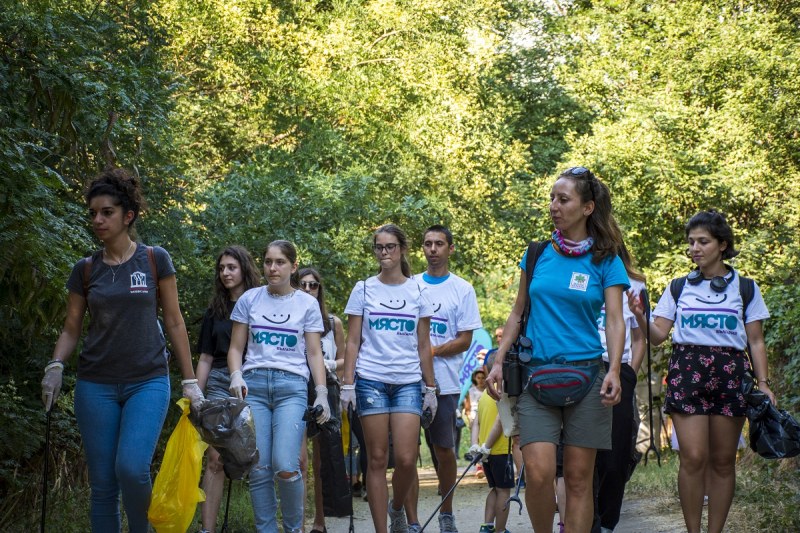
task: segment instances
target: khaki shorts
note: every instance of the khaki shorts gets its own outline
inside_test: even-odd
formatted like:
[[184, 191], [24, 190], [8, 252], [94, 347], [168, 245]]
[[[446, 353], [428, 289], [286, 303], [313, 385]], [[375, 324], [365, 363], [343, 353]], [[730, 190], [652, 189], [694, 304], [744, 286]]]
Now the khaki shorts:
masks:
[[612, 442], [611, 433], [613, 408], [604, 406], [601, 402], [600, 389], [606, 373], [603, 364], [592, 388], [578, 404], [563, 408], [546, 406], [538, 402], [525, 389], [520, 396], [517, 405], [520, 428], [520, 446], [535, 442], [547, 442], [558, 445], [563, 433], [563, 444], [570, 446], [607, 450], [611, 449]]

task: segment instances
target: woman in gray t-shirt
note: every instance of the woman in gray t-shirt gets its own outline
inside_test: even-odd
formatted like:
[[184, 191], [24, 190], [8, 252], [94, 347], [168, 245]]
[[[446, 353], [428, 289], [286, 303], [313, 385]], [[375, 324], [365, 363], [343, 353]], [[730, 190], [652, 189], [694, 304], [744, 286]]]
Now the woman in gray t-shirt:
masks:
[[138, 179], [122, 168], [101, 172], [90, 184], [86, 196], [93, 232], [103, 243], [102, 249], [74, 266], [67, 284], [69, 294], [65, 324], [42, 380], [42, 399], [48, 412], [60, 393], [64, 363], [75, 349], [80, 338], [86, 309], [90, 311], [89, 327], [79, 356], [74, 402], [75, 414], [86, 452], [91, 492], [91, 531], [104, 533], [121, 531], [119, 500], [121, 492], [131, 533], [145, 532], [149, 530], [147, 515], [151, 494], [150, 464], [169, 404], [170, 389], [165, 338], [157, 317], [158, 305], [162, 307], [164, 323], [183, 377], [183, 393], [195, 406], [204, 401], [192, 368], [188, 338], [178, 301], [175, 271], [168, 253], [160, 247], [150, 248], [135, 241], [134, 224], [143, 205]]

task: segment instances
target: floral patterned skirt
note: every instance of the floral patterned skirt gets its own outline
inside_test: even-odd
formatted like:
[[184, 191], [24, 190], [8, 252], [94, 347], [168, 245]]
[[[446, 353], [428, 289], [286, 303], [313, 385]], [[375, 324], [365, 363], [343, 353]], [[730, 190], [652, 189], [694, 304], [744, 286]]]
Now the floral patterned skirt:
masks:
[[745, 352], [728, 347], [679, 344], [673, 344], [672, 355], [669, 362], [665, 408], [666, 413], [707, 415], [744, 416], [746, 412], [746, 403], [741, 390], [741, 381], [746, 372], [750, 371], [750, 362]]

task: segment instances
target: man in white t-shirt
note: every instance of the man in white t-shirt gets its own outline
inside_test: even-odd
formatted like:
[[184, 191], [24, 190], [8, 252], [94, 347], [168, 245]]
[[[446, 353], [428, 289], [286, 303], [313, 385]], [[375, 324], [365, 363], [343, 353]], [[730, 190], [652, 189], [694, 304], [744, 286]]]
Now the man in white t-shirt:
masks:
[[[475, 291], [467, 281], [449, 271], [449, 257], [455, 250], [452, 234], [448, 228], [436, 224], [424, 231], [423, 250], [428, 264], [427, 271], [414, 277], [424, 286], [435, 311], [430, 323], [430, 336], [434, 359], [434, 371], [439, 389], [438, 410], [429, 428], [425, 430], [427, 440], [432, 443], [437, 466], [440, 493], [445, 495], [455, 483], [457, 473], [456, 426], [456, 412], [461, 390], [459, 374], [464, 352], [470, 348], [473, 331], [482, 327]], [[457, 533], [453, 512], [452, 495], [442, 502], [439, 517], [440, 533]], [[410, 533], [420, 530], [417, 512], [418, 483], [415, 485], [405, 503]]]

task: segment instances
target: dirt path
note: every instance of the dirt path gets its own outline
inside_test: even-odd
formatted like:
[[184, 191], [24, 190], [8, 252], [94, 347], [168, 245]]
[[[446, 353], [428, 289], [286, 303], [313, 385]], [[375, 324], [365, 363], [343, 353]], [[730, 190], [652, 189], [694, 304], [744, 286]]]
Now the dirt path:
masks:
[[[682, 531], [683, 521], [678, 507], [665, 511], [659, 511], [644, 498], [626, 500], [623, 506], [621, 520], [614, 533], [678, 533]], [[484, 503], [488, 487], [484, 479], [477, 479], [470, 471], [456, 489], [455, 504], [457, 525], [461, 533], [477, 533], [483, 520]], [[422, 524], [426, 521], [441, 499], [437, 494], [435, 473], [432, 468], [420, 469], [420, 491], [419, 514]], [[357, 497], [354, 501], [354, 532], [365, 533], [373, 531], [368, 503]], [[508, 531], [516, 533], [533, 531], [525, 507], [519, 514], [519, 507], [513, 503], [507, 526]], [[326, 520], [328, 533], [347, 533], [349, 528], [349, 518], [330, 518]], [[425, 531], [429, 533], [439, 533], [438, 523], [435, 516]], [[524, 505], [524, 490], [519, 494]], [[554, 531], [558, 530], [554, 522]], [[306, 530], [311, 530], [309, 523]]]

